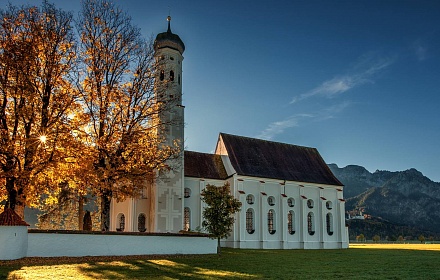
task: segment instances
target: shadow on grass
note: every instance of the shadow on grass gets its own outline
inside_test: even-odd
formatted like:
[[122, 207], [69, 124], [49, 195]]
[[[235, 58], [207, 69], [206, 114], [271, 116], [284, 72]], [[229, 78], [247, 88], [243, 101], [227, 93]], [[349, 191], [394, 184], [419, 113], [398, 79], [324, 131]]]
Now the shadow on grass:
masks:
[[437, 266], [440, 261], [440, 251], [381, 249], [366, 249], [362, 248], [339, 250], [256, 250], [230, 249], [223, 249], [222, 256], [213, 255], [195, 256], [144, 256], [93, 258], [37, 259], [23, 259], [24, 263], [17, 263], [5, 268], [0, 262], [0, 269], [2, 277], [15, 275], [24, 279], [66, 279], [71, 276], [78, 276], [70, 279], [238, 279], [332, 279], [340, 278], [345, 279], [440, 279], [440, 271]]

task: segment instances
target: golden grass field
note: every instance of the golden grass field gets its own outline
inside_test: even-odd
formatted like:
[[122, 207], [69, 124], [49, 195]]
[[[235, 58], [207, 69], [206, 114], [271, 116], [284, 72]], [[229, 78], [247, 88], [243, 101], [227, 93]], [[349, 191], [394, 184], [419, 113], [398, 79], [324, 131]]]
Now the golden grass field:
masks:
[[398, 243], [394, 244], [390, 243], [350, 243], [350, 248], [353, 249], [360, 249], [358, 248], [367, 249], [396, 249], [403, 250], [401, 249], [414, 250], [427, 250], [440, 251], [440, 244], [435, 244], [413, 243], [402, 243], [404, 244]]

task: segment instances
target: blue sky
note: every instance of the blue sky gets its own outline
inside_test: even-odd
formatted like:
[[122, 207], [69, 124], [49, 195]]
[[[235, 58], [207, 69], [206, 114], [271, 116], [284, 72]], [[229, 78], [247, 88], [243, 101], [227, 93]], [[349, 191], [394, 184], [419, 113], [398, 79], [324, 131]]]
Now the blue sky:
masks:
[[[255, 1], [223, 1], [179, 0], [157, 1], [116, 0], [132, 17], [134, 22], [146, 37], [165, 31], [168, 12], [172, 17], [172, 31], [180, 36], [186, 46], [183, 67], [183, 86], [186, 124], [185, 137], [187, 149], [202, 152], [213, 152], [219, 132], [259, 138], [317, 148], [327, 163], [336, 163], [341, 167], [351, 164], [362, 165], [372, 172], [377, 169], [395, 171], [416, 168], [434, 181], [440, 181], [440, 1]], [[80, 6], [79, 0], [66, 1], [53, 1], [58, 7], [77, 12]], [[14, 0], [14, 4], [29, 3], [39, 5], [42, 1]], [[0, 0], [4, 8], [6, 0]]]

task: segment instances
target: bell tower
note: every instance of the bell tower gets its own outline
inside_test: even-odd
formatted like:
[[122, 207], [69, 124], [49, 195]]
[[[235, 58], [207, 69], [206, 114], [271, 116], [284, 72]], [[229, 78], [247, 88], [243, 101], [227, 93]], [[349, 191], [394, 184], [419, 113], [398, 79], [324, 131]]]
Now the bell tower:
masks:
[[154, 44], [156, 66], [154, 87], [156, 101], [161, 104], [166, 109], [160, 115], [160, 120], [159, 135], [165, 138], [165, 145], [171, 145], [178, 144], [180, 149], [180, 156], [176, 159], [170, 160], [167, 164], [171, 167], [171, 171], [159, 175], [155, 185], [156, 190], [155, 215], [154, 227], [156, 232], [177, 232], [183, 228], [183, 203], [184, 161], [183, 157], [184, 149], [184, 107], [182, 104], [182, 70], [183, 54], [185, 47], [183, 42], [178, 35], [171, 33], [171, 17], [167, 16], [168, 26], [167, 32], [157, 34]]

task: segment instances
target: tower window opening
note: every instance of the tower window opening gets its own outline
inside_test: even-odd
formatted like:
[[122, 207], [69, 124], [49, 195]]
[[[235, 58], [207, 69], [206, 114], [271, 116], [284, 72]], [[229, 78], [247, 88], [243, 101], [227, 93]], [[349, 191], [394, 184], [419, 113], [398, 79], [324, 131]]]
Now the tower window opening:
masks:
[[174, 57], [170, 57], [170, 60], [174, 60]]
[[160, 75], [160, 81], [163, 81], [164, 79], [164, 70], [161, 70]]
[[170, 81], [174, 81], [174, 71], [171, 70], [170, 73]]
[[180, 86], [180, 73], [178, 76], [178, 83]]

